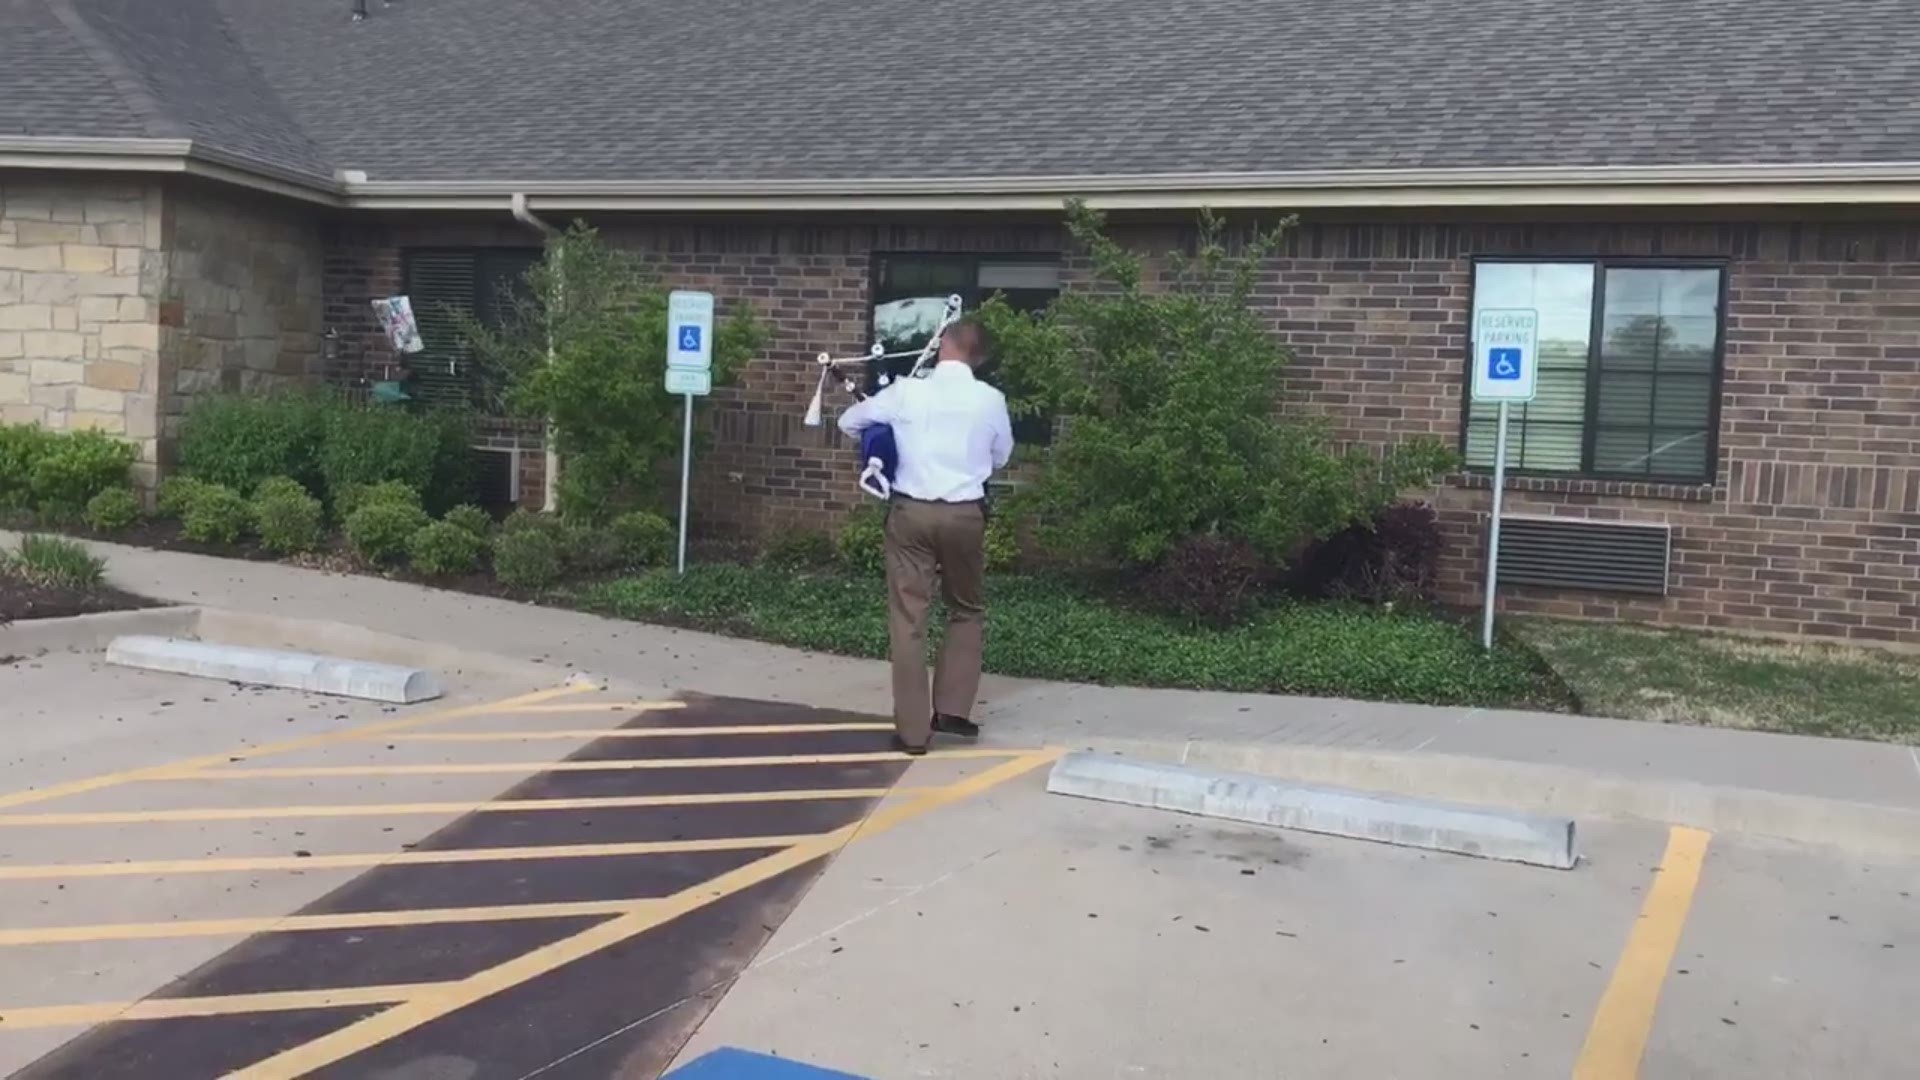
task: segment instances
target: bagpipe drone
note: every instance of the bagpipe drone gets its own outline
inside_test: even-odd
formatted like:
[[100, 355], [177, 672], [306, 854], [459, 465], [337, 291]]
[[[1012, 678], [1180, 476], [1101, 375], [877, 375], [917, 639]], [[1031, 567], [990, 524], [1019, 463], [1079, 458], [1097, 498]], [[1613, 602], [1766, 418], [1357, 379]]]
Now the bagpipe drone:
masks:
[[[822, 424], [823, 398], [830, 376], [839, 378], [845, 390], [857, 401], [868, 396], [862, 380], [848, 370], [866, 365], [866, 380], [876, 393], [892, 384], [894, 377], [885, 370], [885, 361], [914, 357], [914, 362], [903, 378], [919, 378], [937, 356], [944, 333], [960, 318], [963, 304], [961, 297], [957, 294], [948, 296], [941, 319], [925, 344], [920, 349], [888, 352], [882, 343], [875, 342], [865, 356], [835, 358], [825, 351], [817, 356], [822, 373], [803, 422], [811, 428]], [[890, 425], [875, 425], [862, 430], [860, 452], [863, 465], [858, 481], [861, 491], [883, 500], [890, 498], [898, 463], [897, 447]]]

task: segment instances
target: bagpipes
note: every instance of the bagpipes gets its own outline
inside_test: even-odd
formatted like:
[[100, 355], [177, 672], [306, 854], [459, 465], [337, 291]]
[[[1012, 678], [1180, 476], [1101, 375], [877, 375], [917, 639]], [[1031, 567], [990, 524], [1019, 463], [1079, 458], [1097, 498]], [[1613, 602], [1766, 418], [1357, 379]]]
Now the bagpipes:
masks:
[[[918, 378], [937, 355], [944, 334], [961, 316], [963, 304], [961, 295], [948, 296], [942, 318], [921, 349], [888, 352], [882, 343], [875, 342], [865, 356], [835, 358], [825, 351], [818, 354], [817, 361], [821, 367], [820, 379], [803, 421], [806, 426], [817, 427], [822, 423], [823, 399], [830, 375], [840, 378], [844, 388], [857, 402], [868, 397], [863, 380], [846, 370], [866, 364], [867, 381], [873, 385], [876, 393], [892, 384], [894, 378], [883, 366], [886, 361], [914, 357], [914, 362], [903, 378]], [[864, 464], [857, 483], [861, 490], [884, 501], [890, 498], [898, 461], [898, 451], [890, 425], [872, 425], [861, 432], [861, 457]]]

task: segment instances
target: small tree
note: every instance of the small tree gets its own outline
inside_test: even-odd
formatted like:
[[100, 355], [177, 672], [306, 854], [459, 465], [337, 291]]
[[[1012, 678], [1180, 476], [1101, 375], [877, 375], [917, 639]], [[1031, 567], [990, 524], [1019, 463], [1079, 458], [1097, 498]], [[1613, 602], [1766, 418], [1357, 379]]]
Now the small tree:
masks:
[[1284, 565], [1305, 542], [1365, 521], [1410, 487], [1428, 484], [1453, 466], [1454, 455], [1436, 440], [1415, 440], [1391, 446], [1336, 450], [1318, 419], [1282, 412], [1281, 375], [1291, 356], [1248, 303], [1264, 258], [1274, 250], [1290, 222], [1270, 231], [1254, 230], [1240, 251], [1229, 252], [1221, 219], [1203, 212], [1193, 254], [1170, 257], [1170, 273], [1148, 281], [1146, 263], [1107, 234], [1102, 216], [1078, 202], [1068, 204], [1067, 227], [1090, 256], [1095, 281], [1063, 293], [1046, 312], [1027, 316], [994, 299], [981, 309], [1001, 358], [998, 378], [1016, 415], [1048, 413], [1064, 418], [1059, 439], [1048, 449], [1030, 497], [1043, 540], [1065, 554], [1141, 568], [1157, 565], [1179, 542], [1198, 535], [1246, 540], [1276, 567]]
[[[558, 497], [564, 515], [599, 521], [625, 510], [658, 505], [663, 467], [679, 452], [681, 398], [667, 393], [663, 385], [668, 293], [641, 255], [607, 246], [593, 229], [578, 223], [549, 242], [543, 259], [528, 272], [525, 285], [506, 299], [506, 318], [496, 331], [469, 319], [462, 327], [482, 374], [483, 403], [493, 411], [548, 421], [562, 466]], [[749, 312], [740, 309], [715, 328], [713, 382], [724, 385], [760, 349], [765, 336]]]

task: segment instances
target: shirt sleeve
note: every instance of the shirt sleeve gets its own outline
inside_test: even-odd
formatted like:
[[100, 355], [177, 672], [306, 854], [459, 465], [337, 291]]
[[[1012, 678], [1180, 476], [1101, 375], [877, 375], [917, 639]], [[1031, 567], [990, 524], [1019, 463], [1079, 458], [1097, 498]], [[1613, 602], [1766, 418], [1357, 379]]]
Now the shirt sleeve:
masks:
[[876, 425], [894, 423], [898, 417], [898, 397], [896, 384], [855, 404], [840, 415], [838, 425], [841, 431], [849, 437], [857, 437], [861, 431]]
[[1014, 446], [1010, 416], [1004, 396], [996, 393], [989, 410], [989, 420], [992, 430], [992, 451], [993, 467], [997, 470], [1005, 467], [1009, 462]]

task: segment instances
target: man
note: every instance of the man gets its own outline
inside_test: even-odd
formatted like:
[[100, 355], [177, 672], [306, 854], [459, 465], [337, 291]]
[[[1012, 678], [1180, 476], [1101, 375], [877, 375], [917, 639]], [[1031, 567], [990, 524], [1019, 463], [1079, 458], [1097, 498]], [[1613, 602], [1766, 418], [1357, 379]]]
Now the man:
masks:
[[[1007, 465], [1013, 446], [1009, 414], [1002, 392], [975, 378], [988, 353], [985, 330], [978, 322], [965, 318], [948, 327], [940, 343], [935, 367], [925, 378], [903, 379], [852, 407], [838, 420], [842, 432], [857, 439], [865, 429], [882, 424], [892, 427], [899, 457], [885, 529], [885, 542], [896, 749], [915, 755], [923, 754], [934, 732], [974, 739], [980, 728], [969, 720], [980, 680], [984, 611], [985, 484], [994, 471]], [[948, 614], [947, 633], [937, 662], [930, 701], [924, 650], [926, 621], [936, 572]]]

